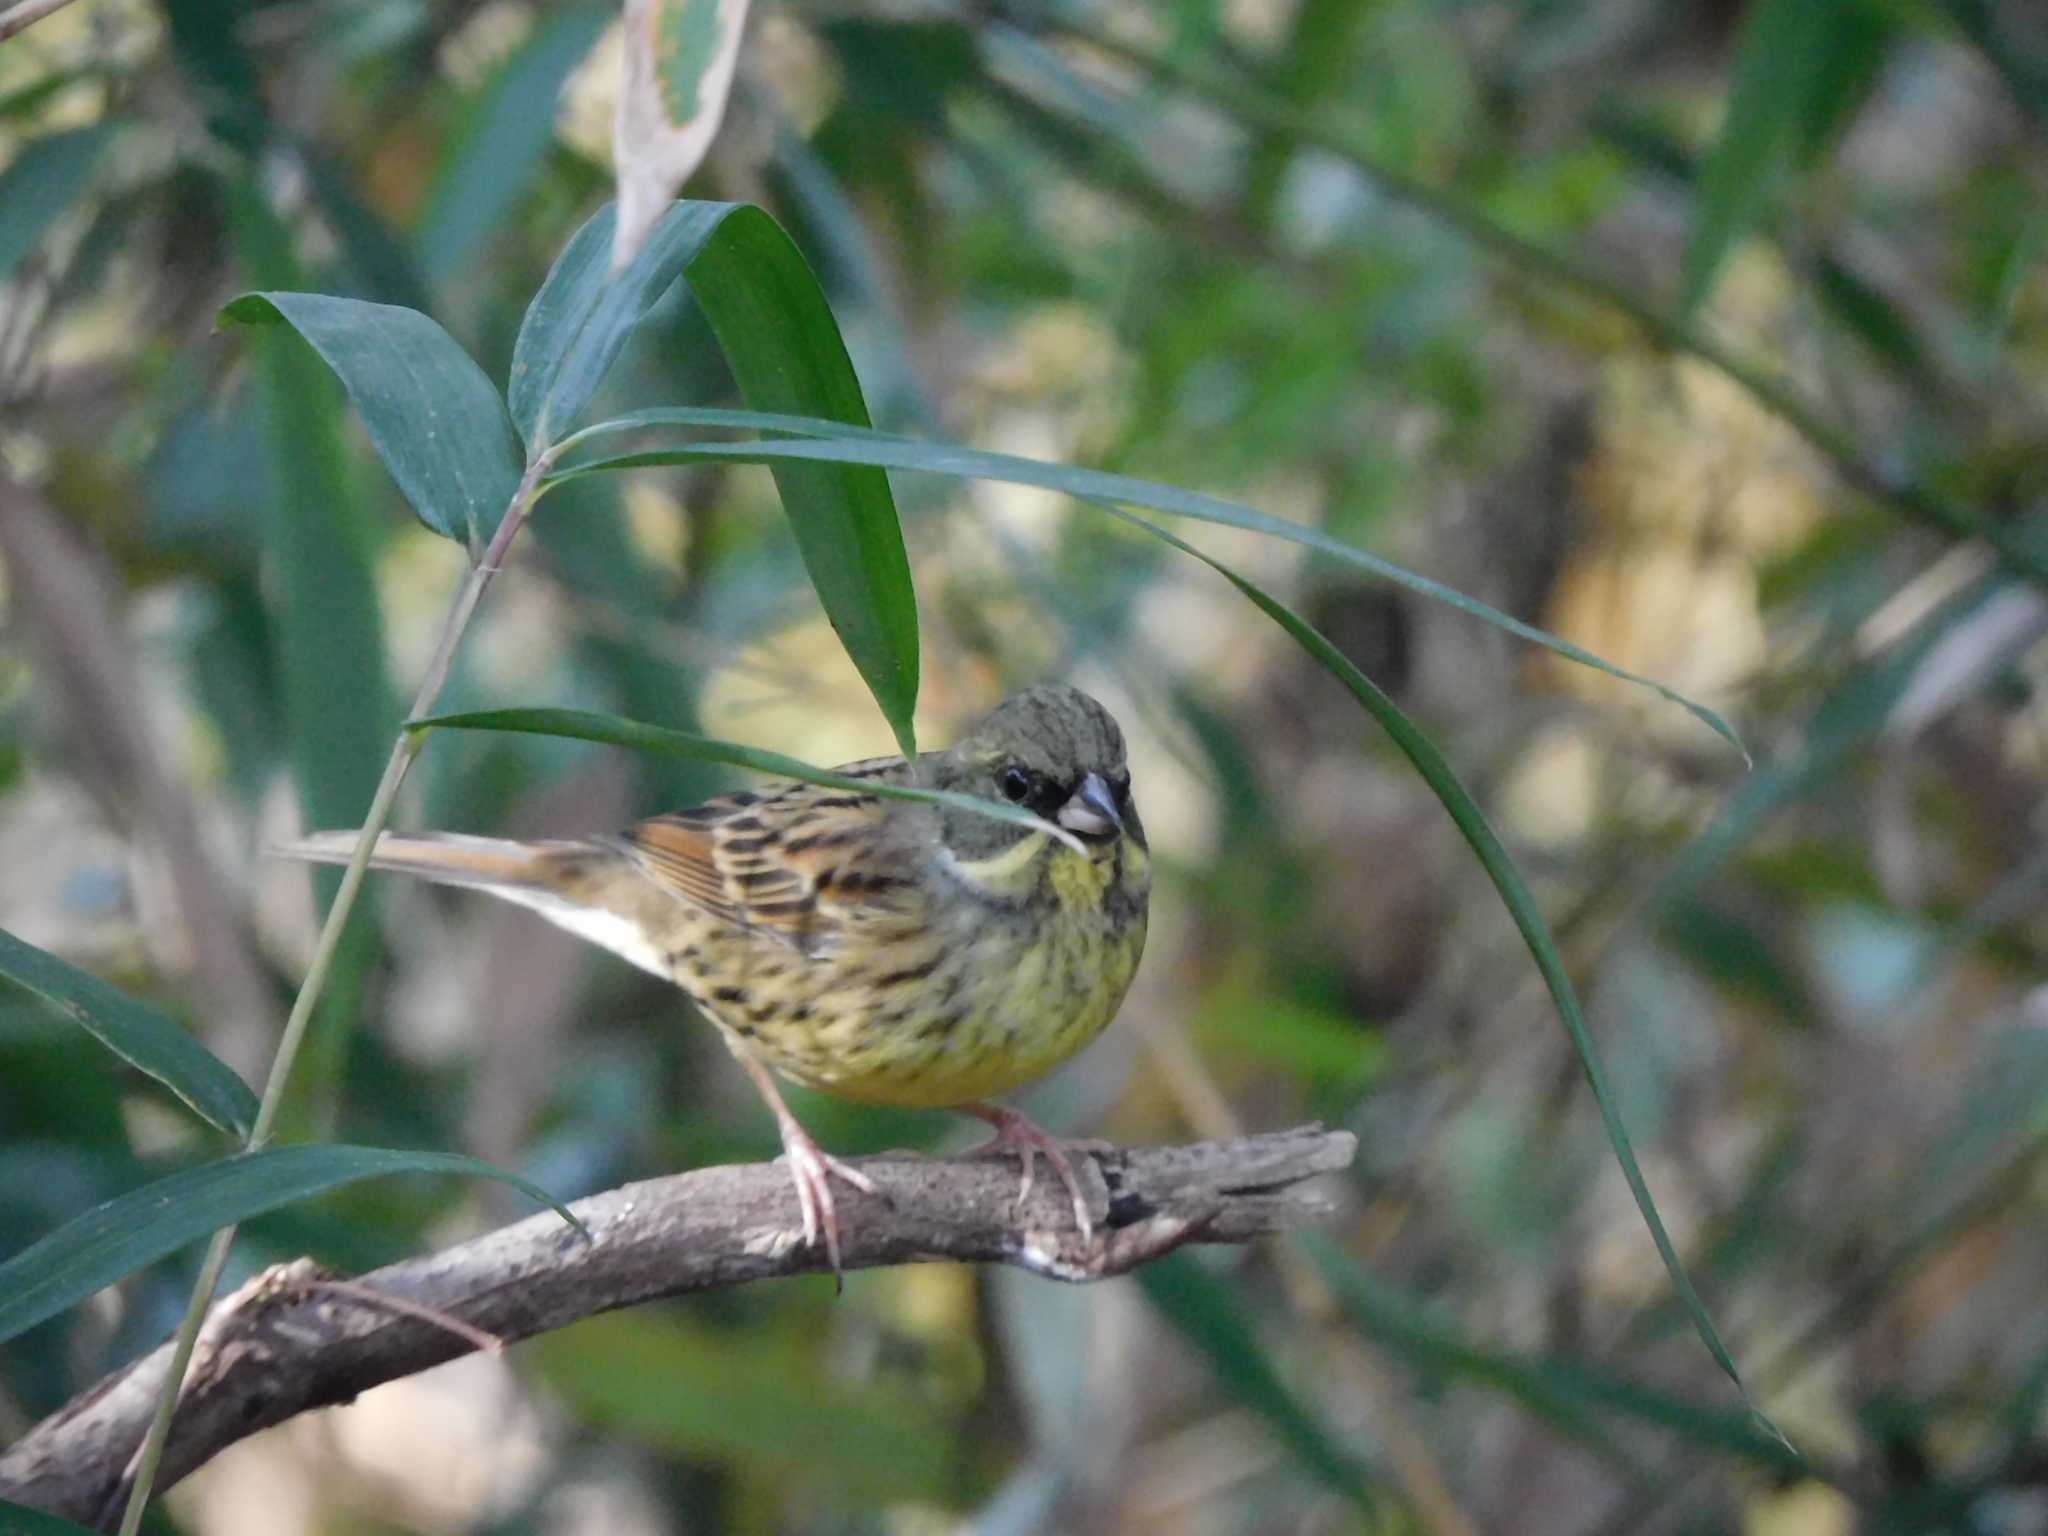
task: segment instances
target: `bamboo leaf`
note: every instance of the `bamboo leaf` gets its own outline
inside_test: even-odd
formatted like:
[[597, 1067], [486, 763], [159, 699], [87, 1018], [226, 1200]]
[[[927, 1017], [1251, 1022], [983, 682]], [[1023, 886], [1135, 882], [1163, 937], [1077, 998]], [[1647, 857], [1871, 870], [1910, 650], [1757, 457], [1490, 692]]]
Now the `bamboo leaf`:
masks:
[[449, 148], [436, 167], [414, 241], [420, 263], [437, 284], [460, 276], [511, 214], [541, 168], [548, 149], [555, 141], [558, 103], [566, 81], [588, 55], [614, 12], [607, 5], [575, 4], [540, 15], [532, 34], [493, 71], [461, 112]]
[[776, 752], [602, 714], [568, 709], [531, 708], [485, 711], [427, 718], [407, 723], [410, 730], [437, 728], [512, 732], [586, 740], [695, 760], [721, 763], [779, 777], [878, 797], [928, 803], [1029, 827], [1079, 849], [1072, 834], [1018, 806], [965, 794], [850, 777]]
[[1185, 1251], [1172, 1253], [1137, 1270], [1137, 1279], [1145, 1295], [1175, 1329], [1207, 1358], [1232, 1396], [1260, 1415], [1306, 1468], [1369, 1512], [1375, 1502], [1364, 1466], [1337, 1441], [1279, 1373], [1248, 1321], [1245, 1307], [1237, 1291]]
[[1773, 1471], [1795, 1475], [1805, 1471], [1805, 1461], [1778, 1439], [1760, 1432], [1749, 1416], [1704, 1405], [1568, 1360], [1521, 1356], [1472, 1344], [1411, 1301], [1394, 1293], [1323, 1234], [1309, 1233], [1302, 1240], [1362, 1333], [1427, 1374], [1474, 1381], [1504, 1391], [1539, 1418], [1600, 1449], [1615, 1450], [1604, 1417], [1617, 1414], [1662, 1429], [1700, 1448], [1754, 1462]]
[[[258, 373], [271, 469], [263, 511], [263, 593], [296, 793], [305, 825], [357, 825], [373, 797], [399, 716], [387, 673], [375, 565], [382, 529], [365, 506], [345, 434], [344, 396], [325, 361], [281, 326], [263, 323], [249, 338]], [[304, 1126], [315, 1106], [329, 1106], [377, 939], [367, 900], [358, 903], [353, 930], [343, 938], [311, 1040], [311, 1055], [284, 1110], [286, 1124]], [[288, 291], [302, 285], [289, 230], [273, 210], [253, 173], [228, 181], [226, 203], [242, 269], [259, 287]], [[322, 871], [313, 880], [324, 903], [338, 888], [340, 875]]]
[[1710, 292], [1726, 255], [1761, 217], [1800, 150], [1802, 132], [1810, 133], [1811, 105], [1827, 86], [1832, 33], [1845, 0], [1758, 0], [1745, 20], [1721, 134], [1703, 164], [1699, 187], [1699, 205], [1683, 265], [1681, 315], [1692, 315]]
[[[800, 412], [866, 429], [870, 422], [858, 379], [818, 280], [789, 236], [766, 213], [749, 205], [684, 202], [672, 205], [628, 267], [613, 277], [606, 258], [616, 215], [609, 207], [589, 221], [571, 241], [528, 310], [515, 349], [509, 397], [514, 420], [535, 452], [554, 442], [588, 402], [634, 327], [679, 276], [689, 285], [721, 346], [743, 399], [760, 410]], [[819, 459], [770, 466], [808, 574], [829, 619], [908, 757], [916, 754], [912, 720], [920, 680], [916, 596], [887, 475], [857, 462]]]
[[944, 1401], [879, 1372], [866, 1375], [831, 1370], [798, 1334], [711, 1327], [648, 1307], [590, 1319], [527, 1346], [544, 1381], [584, 1418], [614, 1434], [680, 1457], [732, 1466], [776, 1480], [814, 1482], [825, 1496], [860, 1503], [943, 1500], [950, 1489], [957, 1427]]
[[213, 1232], [361, 1179], [407, 1171], [486, 1177], [507, 1183], [554, 1209], [588, 1241], [589, 1233], [568, 1209], [528, 1180], [460, 1154], [329, 1144], [307, 1144], [261, 1150], [186, 1169], [119, 1196], [84, 1213], [0, 1265], [0, 1342], [4, 1342], [119, 1280]]
[[0, 930], [0, 975], [40, 995], [129, 1063], [160, 1082], [216, 1127], [236, 1136], [246, 1136], [256, 1117], [257, 1101], [252, 1091], [230, 1068], [172, 1020], [98, 978]]
[[1728, 1376], [1759, 1423], [1782, 1441], [1783, 1437], [1757, 1409], [1669, 1237], [1638, 1163], [1599, 1055], [1553, 937], [1537, 903], [1484, 814], [1433, 743], [1383, 691], [1305, 620], [1246, 578], [1162, 528], [1117, 508], [1104, 509], [1211, 567], [1277, 623], [1353, 694], [1402, 751], [1447, 811], [1493, 883], [1542, 974], [1593, 1094], [1614, 1154], [1674, 1286], [1708, 1352]]
[[314, 348], [344, 384], [378, 452], [423, 523], [447, 537], [478, 546], [507, 506], [522, 477], [519, 448], [497, 391], [460, 345], [429, 317], [412, 309], [309, 293], [265, 292], [244, 294], [220, 310], [222, 323], [292, 326]]
[[1650, 690], [1687, 711], [1749, 758], [1740, 738], [1720, 714], [1652, 678], [1628, 670], [1437, 581], [1345, 543], [1312, 526], [1289, 521], [1225, 499], [1121, 475], [949, 445], [927, 443], [869, 430], [851, 433], [829, 421], [776, 413], [663, 408], [643, 411], [585, 428], [564, 445], [615, 432], [669, 425], [731, 427], [792, 434], [795, 440], [707, 442], [581, 461], [559, 469], [550, 484], [593, 473], [652, 466], [718, 461], [772, 463], [788, 460], [857, 463], [938, 475], [1037, 486], [1062, 492], [1090, 502], [1125, 504], [1278, 537], [1352, 565], [1589, 668]]
[[87, 1528], [53, 1515], [0, 1498], [0, 1536], [94, 1536]]
[[0, 282], [5, 282], [22, 259], [35, 247], [49, 227], [83, 192], [115, 127], [109, 122], [35, 138], [22, 147], [0, 175]]

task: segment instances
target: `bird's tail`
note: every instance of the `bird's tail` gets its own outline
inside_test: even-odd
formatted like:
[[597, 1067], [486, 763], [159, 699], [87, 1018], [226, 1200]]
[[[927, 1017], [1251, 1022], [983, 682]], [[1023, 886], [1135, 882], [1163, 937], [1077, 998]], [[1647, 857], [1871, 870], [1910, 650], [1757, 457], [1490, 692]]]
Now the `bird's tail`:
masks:
[[[672, 916], [676, 902], [603, 842], [520, 842], [449, 833], [394, 835], [381, 835], [370, 859], [371, 868], [407, 873], [435, 883], [476, 889], [535, 911], [552, 923], [615, 953], [651, 973], [668, 978], [672, 972], [661, 942], [661, 920]], [[276, 855], [319, 863], [346, 864], [353, 859], [361, 835], [356, 831], [321, 832], [271, 849]]]
[[[441, 884], [479, 889], [509, 897], [547, 885], [552, 849], [545, 846], [452, 833], [384, 834], [380, 837], [370, 860], [370, 868], [402, 872]], [[320, 832], [269, 849], [278, 856], [326, 864], [348, 864], [356, 854], [360, 833], [352, 830]]]

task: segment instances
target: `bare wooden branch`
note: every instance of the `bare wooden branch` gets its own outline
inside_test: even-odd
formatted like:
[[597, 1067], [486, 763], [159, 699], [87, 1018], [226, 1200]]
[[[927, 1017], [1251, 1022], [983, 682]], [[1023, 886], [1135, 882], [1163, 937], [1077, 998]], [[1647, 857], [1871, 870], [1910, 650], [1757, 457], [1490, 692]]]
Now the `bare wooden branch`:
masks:
[[0, 41], [5, 41], [64, 6], [70, 0], [21, 0], [16, 4], [0, 11]]
[[[336, 1288], [308, 1259], [276, 1267], [216, 1304], [206, 1321], [165, 1454], [160, 1486], [168, 1487], [233, 1443], [306, 1410], [349, 1401], [367, 1389], [472, 1351], [480, 1335], [513, 1342], [604, 1311], [676, 1294], [823, 1268], [823, 1254], [800, 1241], [796, 1204], [786, 1171], [778, 1163], [711, 1168], [625, 1186], [574, 1204], [596, 1240], [587, 1243], [547, 1212], [438, 1253], [394, 1264]], [[1356, 1146], [1350, 1134], [1309, 1127], [1234, 1141], [1154, 1148], [1098, 1148], [1077, 1162], [1098, 1228], [1092, 1242], [1080, 1239], [1064, 1191], [1043, 1178], [1028, 1202], [1016, 1203], [1017, 1165], [1012, 1155], [933, 1160], [900, 1153], [856, 1161], [885, 1190], [885, 1200], [839, 1191], [847, 1269], [927, 1261], [1004, 1262], [1076, 1283], [1120, 1274], [1186, 1243], [1239, 1243], [1323, 1216], [1330, 1206], [1311, 1181], [1349, 1165]], [[0, 1497], [106, 1529], [118, 1516], [171, 1351], [168, 1344], [81, 1395], [0, 1455]]]

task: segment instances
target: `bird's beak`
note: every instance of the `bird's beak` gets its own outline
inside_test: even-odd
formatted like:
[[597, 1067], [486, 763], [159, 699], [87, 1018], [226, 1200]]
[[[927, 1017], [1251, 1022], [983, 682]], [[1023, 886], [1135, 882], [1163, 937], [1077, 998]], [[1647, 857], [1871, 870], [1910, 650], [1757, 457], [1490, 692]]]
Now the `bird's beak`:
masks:
[[1057, 813], [1055, 819], [1058, 825], [1085, 838], [1105, 838], [1123, 829], [1123, 819], [1117, 807], [1115, 794], [1100, 774], [1088, 773]]

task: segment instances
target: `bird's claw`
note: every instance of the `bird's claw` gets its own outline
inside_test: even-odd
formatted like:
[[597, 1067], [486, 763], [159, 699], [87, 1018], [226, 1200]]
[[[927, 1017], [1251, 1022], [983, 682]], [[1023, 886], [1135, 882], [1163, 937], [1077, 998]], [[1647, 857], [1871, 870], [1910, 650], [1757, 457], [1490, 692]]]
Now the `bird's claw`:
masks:
[[881, 1198], [881, 1191], [872, 1179], [858, 1169], [824, 1152], [792, 1119], [782, 1127], [785, 1153], [799, 1203], [804, 1241], [811, 1246], [822, 1240], [836, 1279], [843, 1285], [839, 1219], [829, 1181], [835, 1177], [864, 1193]]
[[1085, 1194], [1064, 1146], [1018, 1111], [1006, 1107], [983, 1105], [969, 1110], [995, 1127], [996, 1135], [975, 1152], [980, 1153], [1008, 1149], [1016, 1151], [1021, 1164], [1021, 1182], [1014, 1204], [1020, 1210], [1034, 1189], [1036, 1156], [1043, 1154], [1070, 1196], [1076, 1223], [1084, 1242], [1092, 1240], [1093, 1226]]

